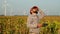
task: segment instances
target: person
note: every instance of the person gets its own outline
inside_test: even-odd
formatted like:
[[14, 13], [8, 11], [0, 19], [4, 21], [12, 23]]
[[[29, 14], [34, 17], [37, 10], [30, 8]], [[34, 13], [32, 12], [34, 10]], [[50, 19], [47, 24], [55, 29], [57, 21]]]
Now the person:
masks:
[[[30, 10], [30, 14], [27, 19], [27, 26], [29, 29], [29, 34], [39, 34], [39, 29], [42, 25], [43, 24], [39, 24], [39, 20], [43, 18], [45, 15], [43, 11], [36, 6], [33, 6]], [[40, 16], [37, 15], [39, 11], [40, 15]]]

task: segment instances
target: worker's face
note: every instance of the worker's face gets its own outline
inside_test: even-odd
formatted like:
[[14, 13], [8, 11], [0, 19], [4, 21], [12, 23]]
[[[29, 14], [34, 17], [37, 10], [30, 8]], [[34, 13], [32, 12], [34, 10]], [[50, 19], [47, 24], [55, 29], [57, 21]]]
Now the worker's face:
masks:
[[36, 9], [31, 10], [34, 12], [32, 13], [38, 13], [38, 10]]
[[36, 12], [38, 10], [36, 9], [32, 9], [33, 12]]

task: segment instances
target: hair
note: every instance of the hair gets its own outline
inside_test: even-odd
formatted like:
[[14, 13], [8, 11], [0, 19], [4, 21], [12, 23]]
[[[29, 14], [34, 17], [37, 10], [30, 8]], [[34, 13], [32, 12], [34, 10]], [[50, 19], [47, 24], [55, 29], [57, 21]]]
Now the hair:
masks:
[[37, 6], [33, 6], [30, 10], [30, 15], [31, 14], [33, 13], [31, 12], [33, 9], [37, 9], [38, 10], [35, 12], [37, 15], [38, 12], [36, 12], [39, 11], [39, 8]]

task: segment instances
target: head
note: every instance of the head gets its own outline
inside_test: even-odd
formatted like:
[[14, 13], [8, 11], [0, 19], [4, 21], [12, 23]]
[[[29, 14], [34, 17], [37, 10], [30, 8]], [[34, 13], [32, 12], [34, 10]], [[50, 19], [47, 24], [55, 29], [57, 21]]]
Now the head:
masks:
[[38, 14], [38, 12], [39, 10], [37, 6], [33, 6], [30, 10], [30, 14], [34, 13]]

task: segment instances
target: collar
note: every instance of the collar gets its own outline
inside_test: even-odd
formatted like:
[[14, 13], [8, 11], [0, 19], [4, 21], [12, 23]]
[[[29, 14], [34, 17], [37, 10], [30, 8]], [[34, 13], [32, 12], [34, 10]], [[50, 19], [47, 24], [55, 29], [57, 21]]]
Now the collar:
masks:
[[34, 16], [37, 16], [37, 14], [35, 13], [31, 14]]

